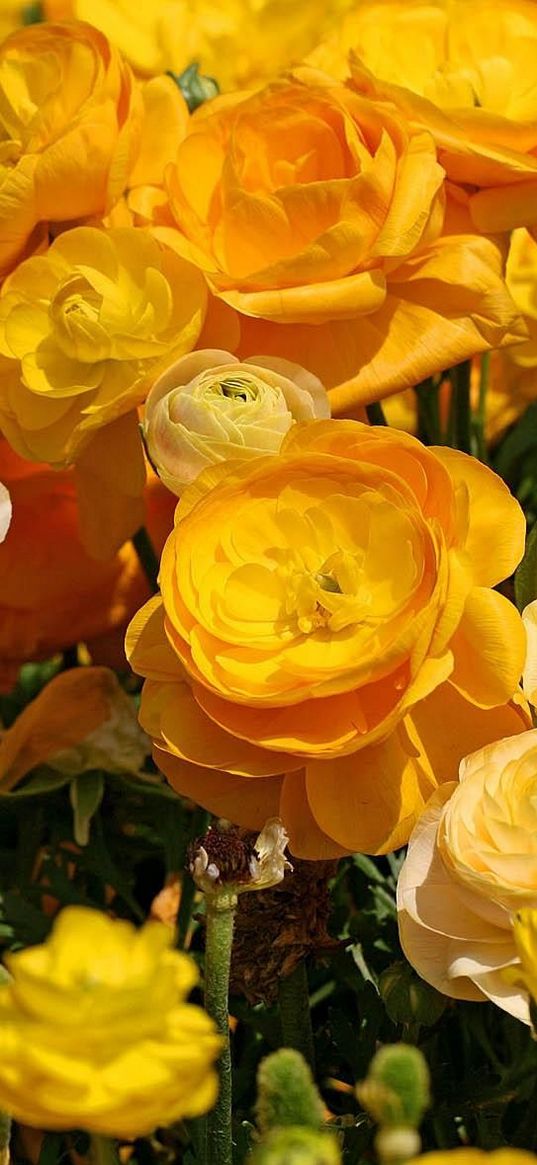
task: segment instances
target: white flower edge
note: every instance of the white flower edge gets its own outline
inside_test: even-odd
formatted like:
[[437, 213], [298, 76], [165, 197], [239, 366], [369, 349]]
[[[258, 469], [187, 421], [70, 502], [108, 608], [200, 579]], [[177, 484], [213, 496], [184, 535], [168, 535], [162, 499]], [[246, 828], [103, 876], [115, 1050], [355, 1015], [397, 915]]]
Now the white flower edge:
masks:
[[0, 542], [4, 541], [10, 525], [12, 516], [12, 506], [9, 492], [4, 484], [0, 483]]

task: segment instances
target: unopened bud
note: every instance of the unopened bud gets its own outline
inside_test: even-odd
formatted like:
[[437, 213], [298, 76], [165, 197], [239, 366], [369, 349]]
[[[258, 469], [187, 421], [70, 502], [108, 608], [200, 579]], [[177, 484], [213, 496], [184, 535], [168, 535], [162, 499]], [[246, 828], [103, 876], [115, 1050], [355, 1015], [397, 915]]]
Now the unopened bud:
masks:
[[257, 1146], [251, 1158], [251, 1165], [340, 1165], [341, 1157], [337, 1139], [331, 1133], [321, 1133], [298, 1127], [290, 1127], [271, 1131], [262, 1143]]
[[268, 1056], [262, 1061], [258, 1070], [258, 1097], [256, 1107], [257, 1124], [262, 1134], [274, 1128], [287, 1127], [300, 1127], [319, 1130], [323, 1120], [323, 1105], [307, 1063], [298, 1051], [288, 1048], [282, 1048]]
[[420, 1123], [424, 1113], [430, 1102], [430, 1084], [429, 1071], [423, 1055], [413, 1046], [401, 1043], [382, 1047], [377, 1053], [370, 1064], [367, 1079], [357, 1086], [358, 1099], [378, 1124], [387, 1127], [405, 1126], [415, 1129]]
[[177, 75], [173, 73], [170, 74], [176, 82], [181, 91], [191, 113], [195, 111], [202, 104], [218, 95], [219, 91], [218, 83], [214, 78], [200, 74], [198, 63], [192, 63], [181, 74]]

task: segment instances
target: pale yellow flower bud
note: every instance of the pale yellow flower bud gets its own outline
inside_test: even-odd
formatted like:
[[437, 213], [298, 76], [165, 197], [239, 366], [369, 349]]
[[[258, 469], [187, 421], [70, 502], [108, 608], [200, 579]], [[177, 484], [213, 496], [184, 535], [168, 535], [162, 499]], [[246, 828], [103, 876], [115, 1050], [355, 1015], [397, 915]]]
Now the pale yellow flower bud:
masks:
[[309, 421], [330, 416], [327, 394], [319, 380], [304, 369], [282, 359], [259, 356], [240, 363], [230, 352], [207, 350], [193, 353], [178, 360], [160, 376], [151, 389], [146, 402], [143, 430], [149, 457], [165, 485], [177, 495], [204, 469], [213, 464], [227, 460], [244, 460], [278, 452], [285, 435], [296, 421]]

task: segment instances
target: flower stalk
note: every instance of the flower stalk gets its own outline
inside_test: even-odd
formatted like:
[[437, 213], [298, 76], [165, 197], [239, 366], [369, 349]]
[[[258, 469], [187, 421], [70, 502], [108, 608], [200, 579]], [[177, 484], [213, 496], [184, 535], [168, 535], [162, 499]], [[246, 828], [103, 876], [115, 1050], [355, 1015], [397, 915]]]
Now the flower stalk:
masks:
[[207, 1165], [232, 1165], [232, 1069], [228, 1012], [229, 982], [234, 920], [238, 897], [234, 890], [225, 886], [211, 895], [207, 895], [206, 916], [205, 987], [204, 1001], [207, 1012], [214, 1020], [224, 1044], [218, 1063], [220, 1084], [217, 1102], [207, 1119]]

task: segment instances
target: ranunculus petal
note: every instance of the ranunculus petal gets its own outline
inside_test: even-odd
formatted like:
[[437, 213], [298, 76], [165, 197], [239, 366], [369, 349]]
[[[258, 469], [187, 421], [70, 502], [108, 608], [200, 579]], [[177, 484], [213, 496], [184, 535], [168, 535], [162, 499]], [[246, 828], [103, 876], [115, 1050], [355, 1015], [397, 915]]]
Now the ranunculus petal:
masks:
[[419, 812], [433, 786], [414, 757], [409, 755], [405, 748], [406, 736], [395, 730], [383, 743], [362, 749], [359, 753], [333, 761], [309, 762], [306, 769], [306, 790], [312, 812], [320, 828], [345, 849], [370, 853], [386, 852], [405, 844]]
[[485, 708], [503, 704], [512, 697], [519, 685], [526, 649], [524, 628], [514, 605], [498, 592], [484, 587], [475, 587], [467, 598], [462, 618], [450, 643], [455, 659], [455, 667], [449, 681], [478, 706]]
[[84, 543], [94, 557], [104, 559], [110, 557], [143, 525], [144, 517], [143, 493], [146, 475], [136, 413], [130, 413], [98, 431], [76, 464], [76, 478], [79, 506], [81, 531]]
[[283, 778], [276, 777], [251, 779], [213, 770], [208, 770], [185, 762], [155, 746], [153, 755], [158, 768], [162, 771], [173, 788], [183, 796], [190, 798], [217, 816], [224, 817], [248, 828], [262, 828], [268, 818], [279, 815], [280, 794]]
[[501, 478], [476, 459], [458, 451], [444, 446], [434, 446], [434, 453], [446, 467], [456, 487], [468, 493], [470, 503], [468, 513], [468, 533], [464, 543], [464, 549], [471, 558], [474, 581], [481, 586], [493, 586], [513, 573], [524, 554], [526, 527], [523, 511]]

